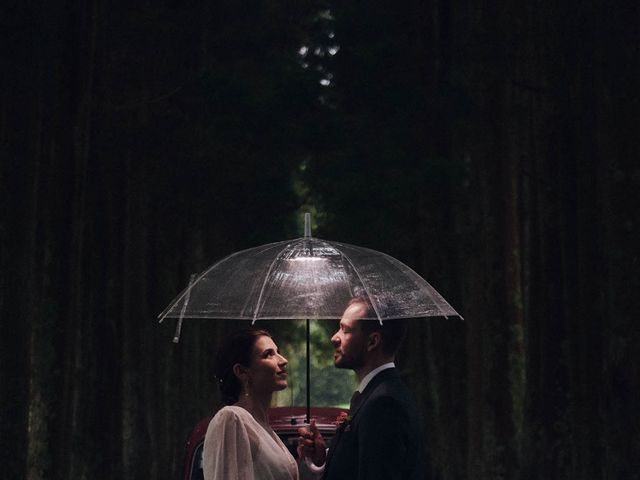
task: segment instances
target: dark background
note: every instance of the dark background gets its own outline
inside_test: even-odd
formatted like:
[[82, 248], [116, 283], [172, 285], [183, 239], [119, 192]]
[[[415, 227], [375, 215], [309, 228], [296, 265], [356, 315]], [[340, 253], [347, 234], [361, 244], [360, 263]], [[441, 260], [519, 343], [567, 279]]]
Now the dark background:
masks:
[[407, 2], [257, 1], [128, 2], [36, 0], [4, 2], [0, 10], [0, 407], [0, 472], [5, 479], [177, 479], [188, 429], [216, 403], [208, 369], [211, 350], [225, 330], [221, 323], [190, 322], [179, 345], [172, 344], [173, 324], [156, 325], [155, 317], [197, 272], [235, 250], [299, 236], [302, 211], [313, 212], [315, 236], [383, 250], [418, 270], [465, 318], [465, 322], [437, 319], [415, 323], [399, 363], [421, 406], [423, 427], [433, 461], [430, 479], [640, 479], [640, 442], [639, 219], [640, 155], [639, 102], [640, 3], [634, 1], [486, 2], [432, 0]]

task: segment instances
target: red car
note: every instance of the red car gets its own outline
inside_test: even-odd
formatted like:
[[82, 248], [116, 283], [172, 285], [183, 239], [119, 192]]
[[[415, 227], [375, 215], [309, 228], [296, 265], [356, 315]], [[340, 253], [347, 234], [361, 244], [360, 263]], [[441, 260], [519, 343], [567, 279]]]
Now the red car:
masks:
[[[297, 457], [298, 433], [298, 428], [305, 425], [306, 407], [272, 407], [269, 411], [269, 422], [273, 429], [297, 460], [301, 479], [309, 479], [313, 478]], [[198, 422], [187, 440], [182, 480], [203, 480], [202, 459], [203, 444], [207, 428], [212, 417], [207, 417]], [[343, 410], [332, 407], [319, 407], [311, 409], [311, 418], [315, 419], [317, 427], [327, 443], [335, 432], [337, 419]]]

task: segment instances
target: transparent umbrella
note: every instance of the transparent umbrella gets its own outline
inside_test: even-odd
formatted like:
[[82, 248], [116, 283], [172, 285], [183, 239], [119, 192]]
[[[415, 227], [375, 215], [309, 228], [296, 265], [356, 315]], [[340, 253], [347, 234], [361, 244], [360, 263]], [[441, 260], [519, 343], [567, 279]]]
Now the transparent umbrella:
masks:
[[311, 237], [309, 214], [305, 216], [305, 234], [302, 238], [269, 244], [237, 252], [224, 258], [192, 279], [188, 287], [179, 294], [159, 316], [160, 322], [167, 318], [179, 318], [178, 333], [183, 318], [242, 319], [255, 321], [263, 319], [307, 319], [307, 407], [309, 408], [309, 382], [308, 321], [314, 319], [340, 319], [349, 300], [355, 296], [365, 296], [373, 307], [368, 319], [382, 321], [404, 318], [443, 316], [460, 316], [434, 288], [412, 269], [389, 255], [370, 249]]

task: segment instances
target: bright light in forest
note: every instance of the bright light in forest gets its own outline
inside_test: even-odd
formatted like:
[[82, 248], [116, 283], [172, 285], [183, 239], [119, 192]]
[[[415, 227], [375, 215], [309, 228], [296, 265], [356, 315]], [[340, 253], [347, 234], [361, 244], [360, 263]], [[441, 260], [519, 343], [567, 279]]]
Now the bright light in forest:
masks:
[[[306, 44], [300, 45], [297, 51], [299, 64], [303, 69], [316, 72], [316, 81], [323, 87], [329, 87], [334, 86], [333, 74], [329, 71], [332, 65], [330, 58], [338, 54], [341, 48], [337, 41], [336, 34], [333, 28], [334, 17], [330, 9], [325, 9], [317, 12], [315, 20], [320, 22], [323, 31], [315, 38], [310, 39]], [[323, 105], [327, 103], [327, 98], [320, 95], [317, 100]]]

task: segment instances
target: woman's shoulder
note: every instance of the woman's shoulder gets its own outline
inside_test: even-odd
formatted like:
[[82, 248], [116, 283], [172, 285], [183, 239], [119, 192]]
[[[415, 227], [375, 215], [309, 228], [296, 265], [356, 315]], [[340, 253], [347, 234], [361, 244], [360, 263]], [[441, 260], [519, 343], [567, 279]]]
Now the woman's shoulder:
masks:
[[220, 409], [214, 416], [209, 423], [205, 435], [204, 445], [205, 451], [213, 451], [213, 450], [225, 452], [230, 448], [246, 447], [251, 445], [252, 434], [247, 421], [241, 408], [232, 406], [228, 406]]
[[215, 421], [244, 420], [249, 416], [250, 418], [250, 413], [242, 407], [232, 405], [230, 406], [226, 406], [220, 409], [213, 417], [212, 422]]
[[208, 436], [215, 436], [219, 434], [223, 431], [228, 432], [236, 431], [238, 428], [245, 429], [247, 422], [241, 407], [230, 406], [226, 406], [218, 410], [209, 423], [206, 434]]
[[220, 409], [213, 417], [208, 426], [206, 434], [206, 438], [215, 439], [219, 442], [220, 435], [225, 436], [229, 435], [233, 436], [240, 435], [248, 438], [250, 443], [260, 436], [260, 427], [246, 409], [238, 406], [227, 406]]

